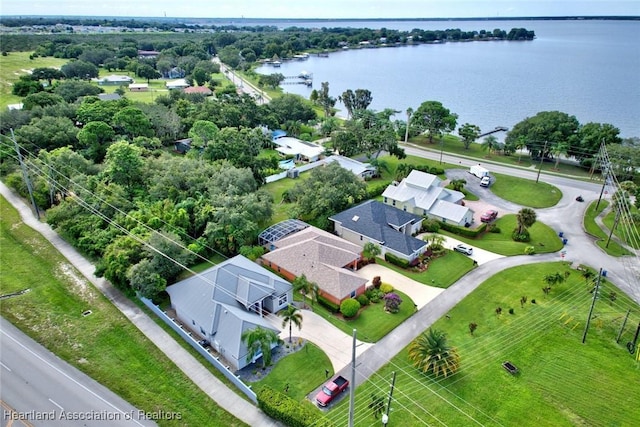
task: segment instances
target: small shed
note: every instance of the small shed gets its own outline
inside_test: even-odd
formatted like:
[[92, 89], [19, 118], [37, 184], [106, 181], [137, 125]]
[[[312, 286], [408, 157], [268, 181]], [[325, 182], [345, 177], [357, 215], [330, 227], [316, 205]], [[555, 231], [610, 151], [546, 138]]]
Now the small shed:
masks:
[[148, 91], [149, 87], [150, 86], [146, 83], [133, 83], [128, 85], [128, 87], [131, 92], [144, 92]]

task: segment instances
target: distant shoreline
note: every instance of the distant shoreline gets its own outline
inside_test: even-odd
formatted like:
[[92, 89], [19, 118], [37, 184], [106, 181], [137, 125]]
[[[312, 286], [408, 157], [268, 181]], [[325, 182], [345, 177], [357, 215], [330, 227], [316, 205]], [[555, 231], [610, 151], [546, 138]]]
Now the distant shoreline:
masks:
[[136, 20], [145, 20], [179, 22], [214, 22], [239, 24], [257, 22], [265, 23], [270, 22], [316, 22], [320, 23], [325, 22], [401, 22], [422, 21], [426, 22], [469, 21], [526, 21], [549, 20], [640, 20], [640, 15], [630, 16], [543, 16], [517, 17], [476, 17], [458, 18], [454, 17], [442, 18], [328, 18], [246, 18], [242, 17], [212, 18], [193, 17], [131, 16], [73, 15], [9, 15], [0, 14], [0, 18], [13, 19], [23, 19], [42, 18], [53, 19], [58, 18], [66, 20], [89, 19]]

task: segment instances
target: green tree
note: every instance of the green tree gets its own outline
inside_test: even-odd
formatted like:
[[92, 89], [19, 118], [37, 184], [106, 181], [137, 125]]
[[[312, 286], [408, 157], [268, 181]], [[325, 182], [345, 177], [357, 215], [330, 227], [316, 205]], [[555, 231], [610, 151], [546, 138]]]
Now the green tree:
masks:
[[595, 157], [603, 143], [608, 146], [610, 144], [620, 144], [622, 140], [619, 135], [620, 131], [614, 125], [590, 122], [579, 127], [578, 134], [578, 142], [569, 148], [567, 155], [573, 156], [583, 164]]
[[26, 110], [31, 110], [35, 107], [43, 107], [51, 106], [63, 103], [64, 99], [59, 95], [48, 92], [38, 92], [27, 95], [23, 100], [23, 108]]
[[545, 111], [537, 114], [518, 123], [509, 131], [505, 140], [505, 144], [512, 144], [519, 139], [523, 137], [526, 142], [526, 147], [533, 157], [548, 157], [552, 147], [560, 143], [568, 144], [569, 147], [575, 147], [578, 140], [578, 133], [579, 123], [575, 117], [558, 111]]
[[463, 190], [465, 184], [467, 183], [465, 179], [453, 179], [455, 180], [451, 180], [450, 184], [453, 190], [458, 191], [462, 191], [462, 188]]
[[54, 68], [46, 67], [41, 67], [37, 68], [34, 68], [31, 74], [31, 78], [38, 80], [47, 80], [48, 86], [52, 86], [52, 80], [59, 80], [65, 77], [62, 71]]
[[432, 373], [436, 378], [442, 375], [446, 378], [449, 375], [455, 374], [460, 369], [460, 358], [455, 347], [449, 346], [445, 333], [435, 329], [429, 328], [429, 330], [423, 333], [410, 344], [409, 349], [409, 358], [413, 363], [413, 365], [425, 373]]
[[[143, 245], [139, 241], [132, 237], [123, 235], [115, 238], [109, 243], [104, 252], [104, 256], [99, 260], [95, 274], [99, 277], [104, 277], [121, 290], [126, 290], [128, 286], [127, 272], [130, 267], [138, 264], [144, 257]], [[135, 275], [142, 271], [134, 271]]]
[[82, 97], [98, 95], [103, 92], [103, 89], [87, 81], [73, 80], [68, 80], [57, 83], [53, 89], [54, 93], [62, 97], [66, 102], [71, 103]]
[[131, 288], [137, 292], [143, 297], [150, 299], [156, 298], [160, 293], [166, 289], [167, 281], [157, 273], [152, 265], [151, 261], [147, 259], [144, 259], [137, 264], [131, 267], [127, 272], [127, 277], [130, 283]]
[[529, 208], [523, 208], [516, 214], [517, 226], [517, 233], [521, 234], [527, 229], [533, 225], [536, 221], [536, 214], [534, 210]]
[[108, 147], [105, 159], [105, 168], [103, 172], [105, 177], [110, 181], [122, 186], [130, 192], [134, 189], [134, 186], [143, 181], [143, 175], [144, 161], [142, 157], [140, 148], [125, 141], [121, 141], [115, 143]]
[[262, 364], [263, 368], [271, 364], [271, 350], [273, 346], [278, 343], [278, 335], [272, 330], [263, 328], [258, 326], [257, 328], [245, 330], [241, 335], [241, 339], [247, 347], [247, 352], [246, 359], [248, 362], [254, 359], [254, 357], [261, 355], [263, 362]]
[[498, 141], [497, 139], [494, 135], [490, 135], [485, 138], [483, 143], [482, 144], [482, 148], [488, 152], [490, 156], [490, 154], [498, 149]]
[[192, 148], [197, 150], [206, 148], [209, 142], [214, 140], [219, 132], [219, 128], [212, 122], [205, 120], [197, 120], [193, 125], [189, 131], [188, 135], [192, 140]]
[[107, 123], [100, 121], [88, 122], [78, 133], [77, 138], [79, 142], [78, 146], [85, 157], [92, 160], [96, 163], [100, 163], [104, 159], [108, 147], [115, 137], [115, 131]]
[[362, 257], [366, 260], [375, 262], [376, 257], [378, 257], [381, 253], [381, 249], [379, 246], [372, 242], [368, 242], [363, 246]]
[[18, 96], [23, 97], [43, 91], [44, 87], [38, 82], [33, 80], [28, 76], [23, 76], [13, 84], [11, 92], [14, 95]]
[[113, 118], [113, 127], [118, 130], [119, 134], [127, 136], [132, 139], [138, 136], [142, 136], [153, 137], [153, 130], [150, 120], [140, 108], [130, 106], [124, 108], [117, 112]]
[[74, 125], [72, 121], [63, 117], [56, 117], [46, 116], [39, 119], [33, 119], [30, 124], [21, 127], [15, 131], [16, 138], [21, 145], [26, 149], [33, 152], [37, 152], [41, 149], [50, 150], [61, 147], [69, 146], [76, 147], [78, 130]]
[[304, 100], [300, 95], [286, 94], [273, 99], [266, 105], [267, 109], [275, 114], [279, 123], [283, 123], [289, 120], [299, 121], [303, 123], [316, 119], [316, 114], [309, 102]]
[[433, 143], [433, 137], [440, 137], [444, 133], [452, 132], [455, 128], [457, 123], [457, 114], [452, 113], [439, 102], [435, 101], [427, 101], [422, 103], [413, 116], [413, 126], [422, 131], [427, 131], [429, 136], [429, 142]]
[[562, 155], [567, 155], [569, 150], [569, 146], [567, 143], [561, 142], [562, 143], [558, 143], [551, 147], [550, 152], [550, 153], [555, 159], [555, 164], [554, 168], [558, 171], [560, 159]]
[[322, 107], [324, 113], [324, 117], [329, 117], [333, 115], [332, 110], [336, 103], [336, 99], [329, 95], [329, 82], [321, 82], [321, 88], [318, 92], [318, 96], [317, 100], [318, 104]]
[[146, 64], [141, 64], [137, 66], [135, 73], [138, 77], [147, 79], [147, 83], [150, 83], [150, 79], [156, 79], [161, 77], [161, 74], [154, 68], [150, 65]]
[[66, 78], [73, 78], [84, 79], [97, 78], [99, 74], [99, 70], [97, 66], [89, 62], [78, 60], [74, 60], [66, 64], [61, 67], [62, 72]]
[[466, 123], [458, 129], [458, 133], [462, 138], [465, 149], [468, 149], [473, 142], [479, 137], [480, 133], [480, 128], [476, 125]]
[[289, 326], [289, 342], [292, 343], [292, 326], [295, 325], [300, 330], [302, 325], [303, 317], [299, 310], [293, 305], [289, 304], [286, 309], [281, 310], [277, 315], [283, 318], [282, 327]]
[[410, 126], [411, 118], [413, 114], [414, 110], [410, 107], [406, 109], [407, 120], [405, 130], [405, 135], [404, 142], [407, 143], [408, 141]]

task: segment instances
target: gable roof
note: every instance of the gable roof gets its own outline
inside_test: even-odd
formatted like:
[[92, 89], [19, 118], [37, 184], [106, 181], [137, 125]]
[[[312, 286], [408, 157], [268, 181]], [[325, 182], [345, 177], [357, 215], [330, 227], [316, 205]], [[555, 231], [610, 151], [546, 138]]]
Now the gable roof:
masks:
[[339, 224], [344, 228], [378, 242], [384, 246], [409, 256], [426, 246], [426, 242], [397, 230], [404, 226], [414, 224], [423, 220], [420, 216], [389, 206], [377, 201], [370, 200], [328, 218]]
[[275, 264], [298, 276], [305, 274], [308, 280], [317, 284], [319, 288], [339, 299], [343, 299], [368, 281], [344, 267], [360, 259], [361, 247], [317, 228], [311, 226], [274, 242], [276, 249], [266, 254], [262, 258]]
[[351, 158], [339, 155], [332, 155], [324, 159], [325, 163], [337, 162], [341, 167], [350, 171], [355, 175], [360, 176], [367, 171], [372, 172], [376, 171], [375, 167], [368, 163], [363, 163]]
[[283, 136], [273, 140], [273, 141], [277, 146], [276, 150], [285, 155], [301, 155], [308, 158], [313, 158], [318, 156], [324, 152], [324, 148], [316, 144], [300, 140], [296, 138], [285, 136]]
[[212, 93], [211, 89], [207, 87], [201, 86], [196, 86], [194, 87], [188, 87], [184, 89], [184, 93], [189, 94], [196, 94], [211, 95]]
[[441, 200], [453, 203], [457, 203], [464, 198], [464, 194], [454, 190], [450, 190], [440, 186], [442, 182], [437, 176], [416, 170], [412, 170], [409, 175], [398, 184], [388, 186], [381, 196], [390, 198], [394, 200], [409, 204], [426, 211], [430, 210], [436, 201]]

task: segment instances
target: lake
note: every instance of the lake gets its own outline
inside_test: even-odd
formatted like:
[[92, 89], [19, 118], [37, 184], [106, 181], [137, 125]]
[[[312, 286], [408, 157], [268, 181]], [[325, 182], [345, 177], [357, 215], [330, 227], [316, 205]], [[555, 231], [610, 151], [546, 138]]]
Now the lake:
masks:
[[[309, 98], [312, 90], [320, 88], [321, 82], [329, 82], [330, 94], [336, 98], [347, 89], [369, 89], [374, 99], [369, 109], [379, 111], [389, 107], [400, 112], [395, 118], [405, 120], [408, 106], [416, 110], [423, 101], [436, 100], [458, 115], [458, 126], [465, 123], [477, 124], [484, 132], [499, 126], [513, 127], [517, 123], [542, 111], [561, 111], [575, 116], [582, 125], [588, 122], [609, 123], [620, 129], [622, 137], [640, 137], [640, 46], [637, 42], [640, 31], [640, 21], [582, 20], [524, 20], [520, 21], [344, 21], [315, 23], [288, 21], [279, 26], [300, 26], [391, 28], [408, 31], [414, 28], [431, 29], [491, 30], [498, 28], [508, 31], [516, 26], [536, 31], [535, 41], [511, 42], [504, 41], [452, 43], [398, 47], [344, 50], [330, 53], [328, 57], [311, 57], [304, 61], [285, 61], [280, 68], [262, 66], [257, 71], [264, 74], [279, 72], [287, 76], [295, 76], [305, 71], [313, 75], [313, 87], [295, 84], [282, 86], [285, 91]], [[504, 134], [497, 133], [496, 137], [503, 140]], [[335, 107], [343, 109], [339, 102]]]

